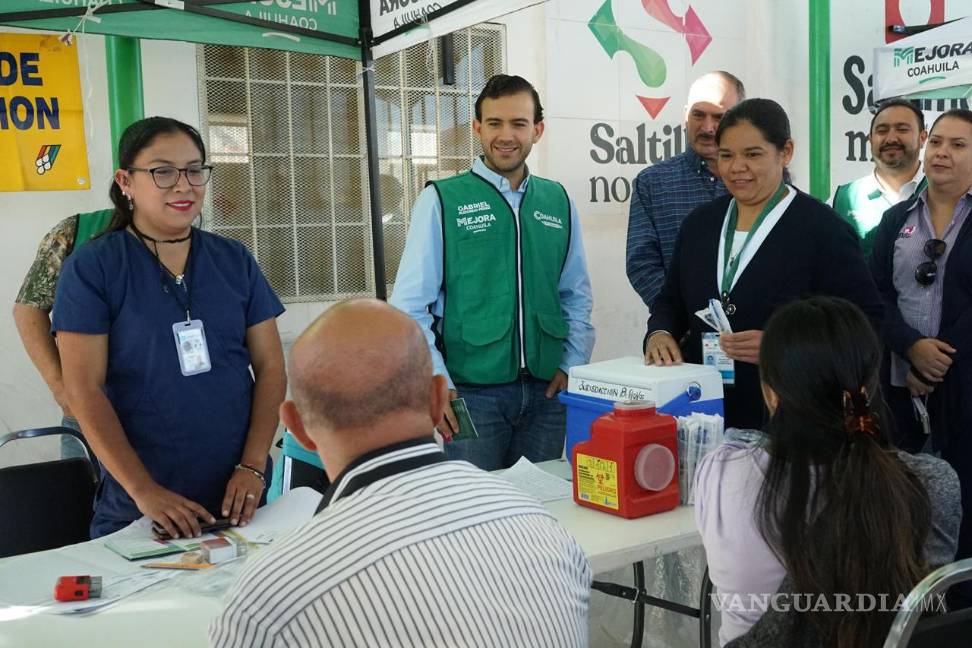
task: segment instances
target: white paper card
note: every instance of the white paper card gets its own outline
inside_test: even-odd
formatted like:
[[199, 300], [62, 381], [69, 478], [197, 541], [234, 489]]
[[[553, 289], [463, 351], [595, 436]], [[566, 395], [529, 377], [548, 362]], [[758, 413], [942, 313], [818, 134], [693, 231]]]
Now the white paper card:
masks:
[[522, 456], [517, 463], [507, 470], [495, 473], [501, 478], [513, 484], [525, 492], [537, 498], [543, 503], [565, 499], [572, 497], [572, 486], [570, 482], [547, 472], [541, 469]]

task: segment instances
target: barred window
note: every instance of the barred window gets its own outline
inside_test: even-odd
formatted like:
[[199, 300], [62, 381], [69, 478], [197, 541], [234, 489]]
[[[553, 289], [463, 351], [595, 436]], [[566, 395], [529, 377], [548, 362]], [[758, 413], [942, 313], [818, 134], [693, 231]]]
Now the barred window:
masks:
[[[215, 169], [203, 215], [204, 228], [243, 242], [255, 256], [274, 289], [284, 302], [330, 301], [375, 294], [367, 172], [361, 63], [349, 59], [224, 46], [202, 45], [197, 49], [201, 126]], [[471, 134], [474, 101], [490, 76], [505, 70], [503, 26], [486, 24], [453, 33], [455, 85], [445, 85], [441, 77], [440, 52], [434, 40], [376, 60], [376, 111], [383, 229], [389, 294], [396, 275], [408, 228], [410, 207], [428, 180], [449, 176], [468, 168], [479, 147]]]

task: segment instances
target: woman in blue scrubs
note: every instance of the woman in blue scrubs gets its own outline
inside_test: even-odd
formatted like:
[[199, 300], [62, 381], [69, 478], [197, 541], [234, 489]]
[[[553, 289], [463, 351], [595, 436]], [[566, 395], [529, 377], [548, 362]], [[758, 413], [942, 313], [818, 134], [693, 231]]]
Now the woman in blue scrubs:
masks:
[[284, 309], [253, 258], [241, 243], [192, 227], [201, 210], [210, 173], [202, 140], [195, 128], [169, 118], [155, 117], [136, 122], [125, 131], [119, 145], [119, 164], [110, 193], [116, 210], [109, 232], [79, 249], [65, 264], [58, 285], [53, 315], [69, 402], [105, 471], [95, 504], [92, 538], [116, 531], [145, 514], [176, 537], [198, 536], [201, 524], [221, 515], [245, 525], [263, 496], [269, 449], [277, 426], [277, 410], [287, 390], [283, 354], [275, 319]]

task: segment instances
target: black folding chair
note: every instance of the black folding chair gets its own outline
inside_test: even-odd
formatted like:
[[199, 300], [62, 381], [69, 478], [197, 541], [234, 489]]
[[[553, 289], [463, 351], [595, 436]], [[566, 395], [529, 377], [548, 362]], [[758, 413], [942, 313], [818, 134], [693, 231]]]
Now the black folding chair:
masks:
[[955, 584], [972, 580], [972, 559], [964, 559], [937, 569], [920, 582], [909, 594], [902, 607], [898, 612], [884, 644], [884, 648], [939, 648], [970, 645], [972, 638], [972, 609], [963, 609], [942, 614], [927, 614], [942, 611], [947, 590]]
[[55, 548], [88, 540], [94, 500], [99, 478], [93, 462], [91, 451], [80, 432], [64, 427], [51, 427], [19, 431], [0, 436], [0, 448], [12, 441], [58, 435], [68, 435], [78, 439], [86, 456], [0, 468], [0, 557], [4, 557]]
[[701, 583], [700, 604], [700, 648], [709, 648], [712, 644], [712, 596], [714, 587], [709, 577], [709, 570], [707, 565]]

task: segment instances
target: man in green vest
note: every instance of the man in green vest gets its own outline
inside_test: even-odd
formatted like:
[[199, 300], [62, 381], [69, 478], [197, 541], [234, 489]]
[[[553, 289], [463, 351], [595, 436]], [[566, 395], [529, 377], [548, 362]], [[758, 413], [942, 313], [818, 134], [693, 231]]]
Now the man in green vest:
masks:
[[[29, 357], [47, 384], [56, 401], [63, 411], [62, 425], [80, 431], [77, 421], [72, 415], [65, 398], [58, 350], [51, 329], [50, 313], [53, 306], [57, 282], [63, 263], [72, 252], [105, 229], [111, 220], [114, 211], [110, 209], [77, 214], [60, 221], [41, 241], [34, 261], [25, 277], [14, 304], [13, 315], [18, 331]], [[84, 455], [75, 440], [62, 437], [61, 449], [63, 458]]]
[[875, 166], [872, 173], [837, 188], [833, 198], [833, 207], [842, 217], [853, 225], [862, 239], [865, 256], [869, 256], [872, 242], [872, 234], [887, 209], [921, 191], [926, 186], [919, 155], [927, 137], [923, 113], [914, 103], [903, 99], [892, 99], [878, 105], [870, 126], [870, 147]]
[[565, 432], [565, 409], [555, 396], [566, 387], [569, 367], [589, 362], [595, 336], [590, 321], [592, 298], [576, 209], [561, 184], [529, 173], [525, 159], [545, 131], [539, 95], [530, 83], [518, 76], [496, 75], [488, 81], [476, 102], [473, 129], [482, 146], [483, 156], [475, 160], [471, 170], [447, 179], [430, 182], [414, 204], [410, 229], [390, 303], [417, 319], [429, 342], [436, 373], [446, 375], [453, 397], [463, 399], [479, 436], [461, 430], [450, 407], [439, 431], [446, 440], [445, 449], [451, 459], [465, 459], [488, 471], [510, 466], [523, 456], [534, 462], [561, 457]]

